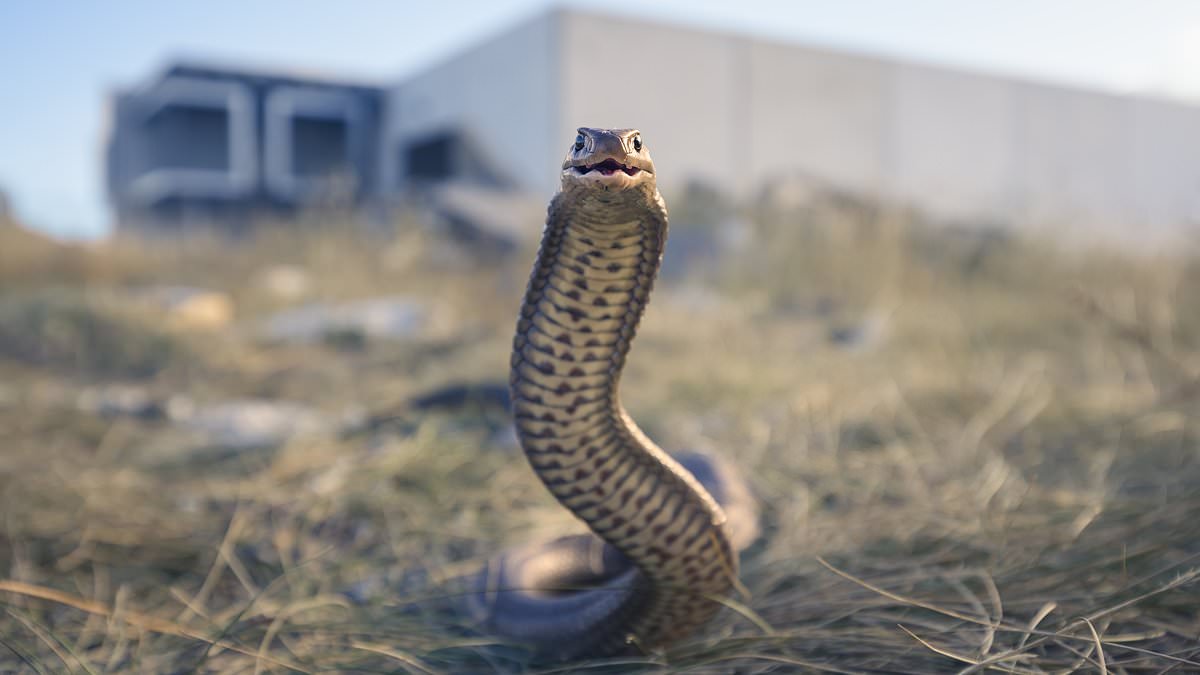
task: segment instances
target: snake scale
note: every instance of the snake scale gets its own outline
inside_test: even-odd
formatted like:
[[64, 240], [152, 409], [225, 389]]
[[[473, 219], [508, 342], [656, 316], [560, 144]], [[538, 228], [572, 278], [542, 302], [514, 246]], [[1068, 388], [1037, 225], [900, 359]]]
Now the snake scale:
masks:
[[[623, 409], [618, 391], [622, 370], [656, 278], [667, 237], [667, 210], [657, 187], [653, 162], [638, 130], [580, 128], [563, 162], [561, 190], [552, 198], [540, 247], [520, 311], [513, 346], [510, 383], [517, 434], [530, 465], [552, 494], [599, 536], [581, 535], [511, 552], [490, 563], [479, 576], [471, 610], [496, 635], [532, 645], [540, 654], [560, 658], [646, 652], [688, 635], [711, 618], [737, 581], [738, 558], [724, 510], [692, 472], [653, 443]], [[729, 467], [700, 456], [684, 458], [720, 498], [749, 494], [730, 486]]]

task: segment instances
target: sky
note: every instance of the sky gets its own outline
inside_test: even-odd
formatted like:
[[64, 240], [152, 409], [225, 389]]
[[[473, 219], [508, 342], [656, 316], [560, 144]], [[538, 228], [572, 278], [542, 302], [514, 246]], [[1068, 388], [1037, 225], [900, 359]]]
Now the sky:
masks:
[[659, 19], [791, 41], [1090, 88], [1200, 102], [1200, 0], [624, 0], [442, 0], [436, 3], [413, 0], [212, 0], [195, 1], [115, 0], [100, 2], [11, 0], [0, 3], [0, 184], [22, 221], [59, 237], [101, 237], [109, 228], [109, 215], [103, 192], [102, 159], [106, 92], [142, 82], [172, 58], [182, 56], [395, 83], [408, 74], [557, 4]]

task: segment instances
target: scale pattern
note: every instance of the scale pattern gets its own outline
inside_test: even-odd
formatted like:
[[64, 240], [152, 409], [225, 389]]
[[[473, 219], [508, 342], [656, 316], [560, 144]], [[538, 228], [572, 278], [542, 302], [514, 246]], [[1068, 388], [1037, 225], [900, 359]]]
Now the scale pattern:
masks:
[[627, 556], [639, 569], [635, 585], [618, 609], [597, 622], [591, 641], [577, 646], [578, 653], [594, 655], [658, 647], [684, 636], [711, 618], [737, 580], [737, 557], [732, 549], [722, 510], [695, 478], [644, 435], [620, 405], [618, 390], [623, 367], [657, 275], [667, 235], [667, 211], [657, 189], [613, 193], [578, 188], [560, 192], [550, 204], [546, 227], [519, 316], [512, 355], [510, 380], [518, 437], [532, 467], [554, 496], [600, 536]]

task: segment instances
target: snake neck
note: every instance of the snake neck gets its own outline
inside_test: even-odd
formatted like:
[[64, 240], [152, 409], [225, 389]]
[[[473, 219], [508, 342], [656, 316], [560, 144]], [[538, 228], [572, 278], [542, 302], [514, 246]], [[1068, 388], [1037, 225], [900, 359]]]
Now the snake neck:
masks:
[[640, 569], [642, 586], [621, 613], [620, 625], [602, 626], [618, 642], [633, 637], [644, 646], [660, 645], [681, 636], [709, 618], [719, 606], [712, 598], [727, 594], [736, 576], [736, 558], [731, 549], [721, 509], [698, 482], [643, 434], [619, 403], [619, 384], [628, 351], [648, 301], [661, 260], [667, 232], [667, 212], [657, 190], [611, 194], [578, 190], [560, 192], [551, 203], [545, 231], [518, 320], [510, 378], [518, 437], [532, 467], [551, 492], [597, 534], [624, 553]]
[[[527, 384], [544, 387], [553, 383], [553, 395], [579, 401], [581, 406], [603, 402], [610, 413], [620, 412], [618, 387], [628, 351], [646, 307], [660, 265], [667, 232], [667, 215], [661, 198], [656, 191], [651, 195], [621, 195], [607, 200], [602, 196], [560, 192], [551, 203], [545, 231], [521, 310], [514, 350], [513, 379], [520, 401], [536, 403], [537, 395], [523, 397]], [[541, 416], [572, 417], [578, 412], [577, 406], [565, 406], [563, 415], [541, 410]], [[531, 365], [542, 377], [521, 377], [520, 364]], [[553, 346], [538, 338], [550, 338]]]

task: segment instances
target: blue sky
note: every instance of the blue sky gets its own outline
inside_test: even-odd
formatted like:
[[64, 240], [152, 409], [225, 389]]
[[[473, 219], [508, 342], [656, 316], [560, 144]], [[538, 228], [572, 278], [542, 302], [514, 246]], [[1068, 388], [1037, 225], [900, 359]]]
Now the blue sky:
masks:
[[[25, 222], [60, 236], [96, 236], [107, 231], [108, 217], [103, 197], [100, 151], [104, 126], [104, 95], [110, 88], [137, 83], [174, 56], [184, 55], [392, 82], [456, 50], [554, 4], [545, 0], [444, 0], [435, 3], [404, 0], [247, 0], [74, 2], [66, 0], [0, 1], [0, 182]], [[658, 18], [935, 63], [1123, 92], [1137, 92], [1200, 102], [1200, 0], [656, 0], [577, 0], [569, 5]]]

